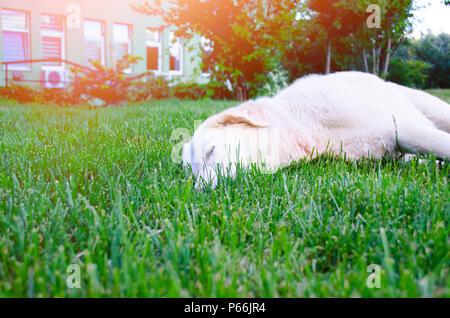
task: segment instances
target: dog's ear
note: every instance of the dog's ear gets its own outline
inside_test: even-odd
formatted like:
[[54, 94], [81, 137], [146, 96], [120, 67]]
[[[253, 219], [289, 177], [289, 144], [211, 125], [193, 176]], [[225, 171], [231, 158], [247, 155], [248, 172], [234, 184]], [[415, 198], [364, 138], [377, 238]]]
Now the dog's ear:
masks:
[[270, 124], [266, 116], [262, 107], [258, 103], [250, 101], [240, 106], [231, 108], [226, 110], [218, 115], [217, 119], [217, 123], [224, 126], [236, 124], [246, 124], [253, 127], [257, 127], [261, 128], [268, 127]]

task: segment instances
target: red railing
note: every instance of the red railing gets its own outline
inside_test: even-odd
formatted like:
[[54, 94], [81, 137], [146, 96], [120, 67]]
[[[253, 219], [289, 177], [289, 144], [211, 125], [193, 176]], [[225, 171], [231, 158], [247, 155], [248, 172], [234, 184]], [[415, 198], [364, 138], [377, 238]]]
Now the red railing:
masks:
[[[8, 66], [11, 64], [27, 64], [38, 63], [53, 62], [61, 64], [63, 63], [69, 65], [79, 68], [89, 69], [89, 67], [63, 59], [57, 58], [52, 58], [48, 59], [41, 59], [27, 60], [15, 61], [3, 62], [0, 64], [5, 65], [5, 85], [7, 88], [9, 79], [8, 78]], [[20, 81], [33, 82], [37, 82], [41, 83], [45, 81], [37, 80], [22, 80]]]

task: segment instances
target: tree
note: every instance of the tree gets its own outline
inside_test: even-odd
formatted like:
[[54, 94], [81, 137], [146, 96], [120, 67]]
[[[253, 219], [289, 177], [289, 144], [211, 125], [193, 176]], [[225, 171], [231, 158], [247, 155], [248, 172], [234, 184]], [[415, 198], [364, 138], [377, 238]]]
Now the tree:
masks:
[[309, 8], [317, 13], [315, 20], [318, 24], [322, 26], [326, 34], [327, 48], [325, 73], [330, 73], [331, 69], [331, 50], [333, 39], [344, 37], [353, 32], [357, 31], [362, 23], [362, 17], [356, 9], [357, 7], [357, 0], [309, 0], [308, 5]]
[[97, 101], [98, 105], [106, 106], [111, 105], [117, 105], [126, 102], [129, 98], [131, 88], [141, 79], [147, 75], [147, 73], [131, 76], [126, 76], [126, 70], [138, 62], [142, 58], [128, 55], [125, 55], [118, 61], [114, 67], [108, 68], [104, 67], [100, 62], [90, 60], [93, 68], [73, 66], [72, 70], [75, 74], [76, 81], [71, 86], [73, 93], [74, 99], [79, 100], [79, 99], [93, 103]]
[[392, 64], [387, 77], [387, 80], [403, 85], [415, 88], [423, 89], [425, 87], [429, 72], [429, 69], [433, 66], [428, 63], [418, 60], [406, 60], [396, 57], [392, 57]]
[[[365, 71], [369, 72], [369, 64], [367, 60], [367, 53], [371, 51], [372, 61], [372, 73], [386, 75], [389, 67], [390, 54], [393, 47], [400, 43], [405, 33], [411, 25], [410, 20], [412, 8], [412, 0], [309, 0], [308, 4], [309, 8], [317, 12], [316, 22], [324, 28], [327, 38], [327, 55], [326, 72], [330, 72], [331, 54], [332, 43], [338, 44], [342, 38], [351, 35], [355, 40], [354, 45], [361, 47]], [[373, 16], [380, 20], [380, 25], [371, 25], [367, 22]]]
[[443, 33], [436, 36], [432, 34], [428, 34], [413, 45], [414, 58], [428, 63], [432, 65], [429, 71], [426, 87], [433, 88], [439, 87], [440, 88], [450, 88], [450, 34]]
[[370, 28], [367, 24], [363, 24], [362, 28], [359, 34], [359, 38], [363, 46], [363, 58], [366, 59], [366, 54], [367, 48], [371, 47], [372, 51], [372, 71], [374, 74], [387, 76], [388, 72], [391, 53], [393, 48], [401, 43], [405, 34], [411, 26], [411, 21], [413, 4], [413, 0], [361, 0], [359, 6], [359, 12], [365, 11], [370, 4], [376, 4], [380, 9], [380, 14], [381, 22], [379, 27]]
[[393, 43], [400, 43], [406, 32], [411, 26], [410, 19], [413, 13], [411, 13], [413, 4], [412, 0], [391, 0], [386, 2], [385, 22], [382, 28], [384, 37], [380, 44], [381, 50], [380, 48], [379, 64], [383, 63], [382, 75], [385, 76], [388, 74], [389, 66], [389, 61]]
[[206, 67], [212, 71], [212, 78], [217, 81], [224, 82], [229, 79], [233, 87], [237, 99], [244, 100], [249, 97], [249, 90], [259, 74], [266, 72], [272, 67], [273, 53], [274, 41], [277, 37], [272, 35], [280, 29], [275, 26], [281, 21], [275, 17], [288, 12], [295, 16], [295, 9], [298, 5], [296, 0], [282, 0], [278, 1], [262, 0], [170, 0], [164, 1], [156, 0], [151, 3], [147, 1], [133, 8], [142, 14], [161, 16], [166, 26], [175, 26], [177, 35], [190, 39], [196, 36], [202, 36], [210, 41], [212, 48], [204, 62]]

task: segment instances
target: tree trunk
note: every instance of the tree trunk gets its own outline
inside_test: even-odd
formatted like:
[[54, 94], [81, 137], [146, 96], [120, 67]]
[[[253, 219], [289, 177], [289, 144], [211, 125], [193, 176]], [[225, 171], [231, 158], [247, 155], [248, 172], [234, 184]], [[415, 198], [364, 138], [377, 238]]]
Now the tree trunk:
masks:
[[387, 76], [389, 68], [390, 57], [391, 45], [391, 37], [389, 37], [388, 40], [388, 44], [387, 49], [386, 56], [384, 64], [383, 75], [386, 76]]
[[365, 72], [369, 73], [369, 69], [368, 65], [367, 56], [366, 50], [367, 49], [363, 48], [363, 54], [364, 68]]
[[376, 57], [377, 55], [378, 57], [376, 65], [376, 74], [379, 75], [380, 73], [380, 63], [379, 58], [381, 54], [381, 47], [377, 49]]
[[242, 89], [240, 85], [238, 85], [236, 86], [236, 90], [235, 94], [236, 98], [239, 102], [245, 101], [243, 99], [243, 94]]
[[373, 74], [377, 75], [377, 67], [376, 50], [375, 43], [373, 43], [372, 50], [373, 67]]
[[328, 74], [331, 72], [331, 41], [332, 40], [328, 39], [327, 44], [327, 49], [326, 64], [326, 68], [325, 73]]
[[383, 45], [378, 48], [377, 61], [377, 72], [380, 76], [381, 74], [381, 69], [384, 69], [384, 62], [387, 50], [386, 47], [387, 47], [387, 43], [386, 45]]
[[240, 79], [237, 84], [236, 86], [235, 93], [236, 99], [241, 102], [247, 101], [248, 99], [248, 89], [244, 79]]

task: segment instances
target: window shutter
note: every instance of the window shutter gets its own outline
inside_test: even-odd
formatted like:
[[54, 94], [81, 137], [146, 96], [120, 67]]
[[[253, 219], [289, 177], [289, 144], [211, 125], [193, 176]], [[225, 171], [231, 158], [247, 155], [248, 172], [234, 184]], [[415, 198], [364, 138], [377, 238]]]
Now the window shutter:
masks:
[[[29, 59], [28, 52], [29, 52], [28, 47], [28, 33], [13, 32], [3, 31], [3, 58], [5, 62], [15, 61], [28, 60]], [[26, 66], [24, 64], [20, 66]]]
[[147, 47], [147, 69], [149, 70], [153, 70], [158, 71], [159, 57], [159, 48], [157, 47]]
[[41, 18], [41, 28], [44, 30], [59, 32], [63, 32], [64, 30], [64, 19], [62, 16], [48, 15], [42, 15]]
[[106, 63], [105, 62], [105, 50], [105, 26], [103, 22], [90, 20], [84, 20], [84, 42], [85, 64], [91, 66], [89, 60], [96, 61], [102, 64]]
[[146, 29], [146, 41], [149, 42], [157, 43], [161, 42], [161, 31], [158, 30]]
[[[2, 49], [3, 53], [3, 62], [9, 62], [25, 60], [30, 60], [30, 55], [28, 25], [28, 13], [23, 11], [5, 10], [5, 9], [1, 11], [3, 45]], [[29, 67], [29, 64], [23, 63], [25, 64], [12, 64], [13, 67]]]
[[85, 60], [87, 65], [90, 65], [89, 60], [91, 60], [101, 62], [101, 53], [102, 55], [101, 48], [101, 44], [100, 42], [91, 40], [87, 40], [86, 42], [85, 40]]
[[113, 27], [113, 33], [114, 41], [117, 42], [128, 42], [130, 37], [129, 31], [129, 27], [128, 25], [120, 24], [114, 24]]
[[26, 12], [9, 10], [2, 10], [2, 29], [14, 29], [26, 31], [28, 30], [27, 20], [27, 16]]
[[126, 43], [115, 43], [114, 46], [114, 57], [115, 63], [116, 63], [126, 55], [127, 55], [129, 51], [128, 44]]
[[[61, 40], [60, 38], [50, 37], [44, 37], [46, 36], [42, 37], [42, 54], [43, 59], [57, 58], [61, 58], [62, 56], [62, 45]], [[47, 64], [51, 65], [60, 65], [60, 63], [56, 63], [51, 62]]]

